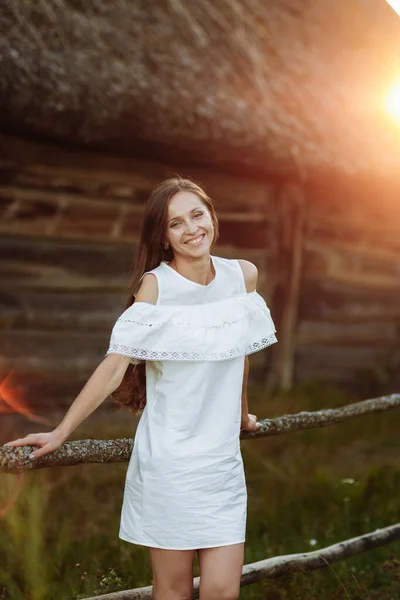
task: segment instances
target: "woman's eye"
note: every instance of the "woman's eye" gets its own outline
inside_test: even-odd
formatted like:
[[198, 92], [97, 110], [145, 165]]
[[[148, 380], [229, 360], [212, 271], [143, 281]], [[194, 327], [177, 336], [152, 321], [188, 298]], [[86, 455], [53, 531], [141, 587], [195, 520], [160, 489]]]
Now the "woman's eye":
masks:
[[178, 222], [173, 222], [175, 223], [172, 223], [170, 227], [173, 228], [177, 227], [179, 224]]
[[200, 213], [196, 213], [195, 216], [194, 214], [195, 218], [200, 217], [204, 214], [202, 212], [198, 212]]

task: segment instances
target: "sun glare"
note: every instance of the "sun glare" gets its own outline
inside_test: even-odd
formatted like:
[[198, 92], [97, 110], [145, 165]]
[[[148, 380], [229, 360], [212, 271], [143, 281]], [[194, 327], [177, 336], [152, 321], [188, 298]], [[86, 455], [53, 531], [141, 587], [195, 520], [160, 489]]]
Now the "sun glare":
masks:
[[400, 122], [400, 82], [398, 82], [391, 90], [387, 96], [386, 103], [386, 107], [389, 113], [394, 117]]
[[400, 15], [400, 0], [387, 0], [387, 1], [398, 14]]

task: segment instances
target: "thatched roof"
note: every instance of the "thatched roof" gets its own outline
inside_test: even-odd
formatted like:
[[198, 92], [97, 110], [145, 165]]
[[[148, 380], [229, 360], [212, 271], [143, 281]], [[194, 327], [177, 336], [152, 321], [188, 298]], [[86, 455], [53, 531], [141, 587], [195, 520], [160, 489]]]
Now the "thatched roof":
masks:
[[392, 175], [400, 165], [400, 133], [384, 114], [381, 95], [400, 74], [400, 34], [400, 19], [383, 0], [157, 0], [44, 0], [40, 2], [9, 0], [0, 7], [1, 29], [6, 34], [0, 41], [1, 71], [0, 128], [14, 132], [119, 151], [200, 162], [222, 168], [236, 167], [266, 174], [313, 176], [324, 172]]

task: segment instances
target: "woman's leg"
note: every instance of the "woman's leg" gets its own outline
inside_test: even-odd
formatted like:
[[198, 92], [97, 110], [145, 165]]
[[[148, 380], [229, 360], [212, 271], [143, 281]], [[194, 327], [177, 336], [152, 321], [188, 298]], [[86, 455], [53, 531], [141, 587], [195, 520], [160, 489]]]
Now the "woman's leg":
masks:
[[150, 556], [153, 574], [153, 585], [152, 600], [191, 600], [193, 591], [193, 564], [196, 550], [168, 550], [156, 548], [150, 548]]
[[244, 554], [244, 543], [211, 548], [200, 549], [198, 552], [199, 557], [200, 579], [200, 600], [238, 600], [240, 592], [240, 583], [243, 566]]

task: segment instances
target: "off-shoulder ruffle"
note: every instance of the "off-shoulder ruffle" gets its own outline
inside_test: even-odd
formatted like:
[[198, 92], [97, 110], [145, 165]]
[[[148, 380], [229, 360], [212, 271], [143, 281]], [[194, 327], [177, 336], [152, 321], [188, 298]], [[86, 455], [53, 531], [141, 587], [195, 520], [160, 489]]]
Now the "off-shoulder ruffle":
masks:
[[109, 347], [106, 354], [115, 353], [133, 358], [132, 362], [147, 361], [187, 361], [191, 362], [228, 360], [243, 355], [252, 354], [278, 341], [275, 335], [276, 330], [268, 308], [263, 298], [256, 291], [209, 303], [177, 306], [154, 305], [142, 302], [134, 303], [117, 320], [113, 328]]

